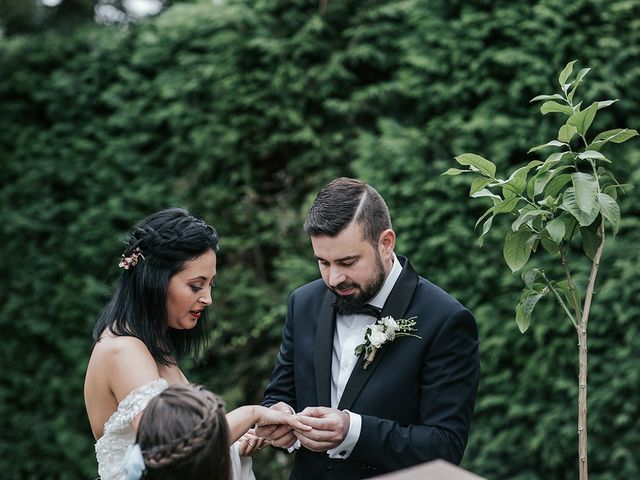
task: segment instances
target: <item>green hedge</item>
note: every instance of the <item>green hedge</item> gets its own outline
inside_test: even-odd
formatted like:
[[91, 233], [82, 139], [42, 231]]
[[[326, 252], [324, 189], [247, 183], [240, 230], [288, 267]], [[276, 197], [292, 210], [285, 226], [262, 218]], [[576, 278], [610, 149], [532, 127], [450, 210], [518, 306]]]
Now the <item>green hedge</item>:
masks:
[[[188, 377], [224, 395], [229, 406], [259, 402], [277, 352], [288, 291], [318, 274], [300, 225], [316, 190], [336, 175], [356, 175], [374, 184], [388, 201], [399, 240], [398, 251], [408, 255], [421, 273], [447, 289], [475, 311], [480, 327], [483, 378], [464, 466], [490, 479], [574, 479], [577, 461], [576, 338], [569, 323], [549, 301], [527, 334], [519, 335], [512, 313], [520, 291], [520, 277], [507, 273], [498, 236], [491, 236], [479, 250], [472, 227], [483, 208], [468, 201], [465, 179], [440, 177], [458, 154], [471, 150], [492, 159], [504, 171], [531, 159], [525, 151], [551, 137], [554, 124], [527, 101], [537, 94], [554, 90], [558, 70], [572, 58], [593, 69], [584, 88], [588, 99], [621, 98], [595, 128], [640, 127], [639, 1], [517, 2], [331, 0], [322, 12], [316, 2], [263, 0], [175, 5], [153, 20], [123, 30], [91, 27], [66, 35], [46, 34], [0, 39], [0, 191], [2, 258], [0, 265], [0, 326], [5, 333], [0, 353], [0, 470], [2, 479], [78, 479], [96, 476], [92, 439], [81, 394], [92, 326], [117, 277], [121, 238], [132, 223], [150, 212], [169, 205], [184, 205], [213, 223], [220, 230], [219, 280], [212, 313], [217, 326], [211, 350], [202, 362], [185, 365]], [[619, 235], [606, 246], [590, 328], [589, 431], [591, 477], [597, 480], [640, 477], [638, 422], [640, 415], [639, 332], [640, 197], [636, 189], [621, 200], [623, 220]], [[636, 142], [627, 142], [614, 154], [619, 180], [640, 185], [640, 153]], [[259, 478], [284, 479], [289, 457], [264, 450], [254, 460]]]

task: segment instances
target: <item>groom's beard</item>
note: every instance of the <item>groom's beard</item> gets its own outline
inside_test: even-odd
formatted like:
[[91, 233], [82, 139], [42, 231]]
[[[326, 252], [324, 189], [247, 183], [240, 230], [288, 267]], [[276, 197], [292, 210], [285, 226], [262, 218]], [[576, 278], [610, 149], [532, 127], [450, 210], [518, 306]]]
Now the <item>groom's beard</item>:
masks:
[[[378, 253], [372, 277], [370, 281], [362, 286], [353, 282], [344, 282], [331, 289], [336, 295], [336, 299], [334, 305], [337, 313], [343, 315], [353, 315], [363, 306], [378, 293], [385, 281], [385, 277], [384, 266]], [[347, 290], [355, 287], [357, 292], [346, 296], [336, 294], [336, 290]]]

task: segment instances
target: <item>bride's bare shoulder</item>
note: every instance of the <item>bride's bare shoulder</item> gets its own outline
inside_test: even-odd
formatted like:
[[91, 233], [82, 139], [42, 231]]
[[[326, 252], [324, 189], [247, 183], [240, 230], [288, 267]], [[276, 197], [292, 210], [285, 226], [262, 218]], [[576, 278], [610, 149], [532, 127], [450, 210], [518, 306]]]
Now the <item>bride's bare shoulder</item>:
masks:
[[159, 377], [158, 365], [145, 345], [140, 339], [130, 336], [118, 336], [111, 333], [104, 333], [96, 344], [90, 358], [87, 373], [87, 380], [95, 380], [97, 384], [111, 391], [119, 403], [131, 390]]
[[137, 337], [126, 335], [117, 335], [109, 331], [104, 331], [97, 343], [94, 345], [94, 353], [107, 354], [117, 354], [125, 352], [136, 351], [141, 349], [148, 352], [146, 345]]
[[116, 335], [110, 332], [104, 332], [98, 341], [95, 345], [91, 355], [90, 363], [100, 364], [103, 367], [121, 368], [126, 369], [133, 365], [137, 365], [142, 366], [146, 364], [155, 368], [155, 362], [149, 350], [141, 340], [132, 336], [120, 335]]

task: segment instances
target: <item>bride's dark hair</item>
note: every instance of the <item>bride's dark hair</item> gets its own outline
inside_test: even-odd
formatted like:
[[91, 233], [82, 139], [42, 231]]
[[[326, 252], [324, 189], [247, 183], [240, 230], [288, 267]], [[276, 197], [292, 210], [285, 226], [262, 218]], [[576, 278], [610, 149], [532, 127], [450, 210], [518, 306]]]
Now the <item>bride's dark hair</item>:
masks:
[[110, 300], [97, 320], [93, 332], [94, 342], [98, 342], [106, 327], [116, 335], [136, 336], [144, 343], [155, 360], [160, 364], [171, 365], [178, 359], [188, 355], [197, 355], [204, 349], [208, 334], [208, 317], [206, 308], [194, 328], [181, 330], [169, 328], [166, 307], [169, 281], [177, 273], [181, 271], [185, 263], [198, 257], [210, 250], [218, 252], [218, 235], [215, 229], [182, 208], [170, 208], [150, 215], [134, 227], [125, 242], [124, 256], [131, 258], [139, 250], [137, 262], [124, 269]]
[[230, 480], [231, 466], [229, 447], [229, 436], [223, 403], [216, 395], [198, 385], [173, 384], [150, 401], [143, 413], [138, 429], [136, 440], [142, 451], [146, 469], [143, 478], [157, 480], [175, 480], [179, 479], [200, 480]]

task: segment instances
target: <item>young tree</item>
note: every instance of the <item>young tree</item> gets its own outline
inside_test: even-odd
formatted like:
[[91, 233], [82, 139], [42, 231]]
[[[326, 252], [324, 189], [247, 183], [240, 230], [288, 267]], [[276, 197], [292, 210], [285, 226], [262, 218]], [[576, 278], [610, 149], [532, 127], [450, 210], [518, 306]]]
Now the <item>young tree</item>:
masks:
[[[587, 329], [596, 279], [605, 243], [605, 223], [615, 236], [619, 228], [620, 214], [617, 198], [629, 185], [620, 184], [607, 167], [613, 161], [601, 151], [606, 145], [622, 143], [638, 135], [638, 131], [626, 128], [604, 131], [589, 139], [588, 133], [599, 110], [609, 107], [619, 100], [596, 101], [585, 108], [575, 97], [577, 88], [589, 72], [589, 68], [581, 69], [570, 82], [575, 61], [570, 61], [559, 75], [560, 93], [537, 96], [530, 101], [545, 101], [539, 109], [543, 115], [551, 113], [563, 115], [567, 120], [559, 127], [557, 138], [530, 149], [529, 153], [555, 148], [560, 149], [543, 160], [534, 160], [515, 170], [507, 179], [497, 178], [495, 163], [475, 154], [466, 153], [456, 157], [456, 161], [467, 169], [450, 168], [444, 175], [474, 174], [475, 178], [470, 186], [470, 198], [490, 198], [493, 205], [481, 216], [476, 225], [483, 224], [479, 244], [491, 228], [495, 217], [501, 214], [512, 215], [513, 221], [505, 236], [503, 254], [507, 264], [513, 272], [521, 271], [525, 286], [515, 309], [516, 324], [522, 333], [528, 329], [535, 306], [541, 298], [551, 294], [575, 328], [578, 336], [578, 444], [580, 480], [588, 480], [587, 426]], [[572, 245], [580, 240], [585, 257], [591, 262], [590, 275], [583, 286], [574, 279], [572, 262], [578, 260], [570, 257]], [[540, 245], [561, 267], [563, 279], [555, 280], [551, 272], [531, 267], [531, 254], [539, 250]]]

